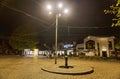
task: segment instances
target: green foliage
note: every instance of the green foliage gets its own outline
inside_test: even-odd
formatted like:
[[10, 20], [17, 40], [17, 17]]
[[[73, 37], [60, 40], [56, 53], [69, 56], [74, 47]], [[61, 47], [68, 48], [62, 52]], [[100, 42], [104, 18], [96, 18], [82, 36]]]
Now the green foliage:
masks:
[[106, 14], [110, 13], [108, 14], [114, 14], [116, 16], [112, 19], [113, 21], [112, 26], [120, 26], [120, 0], [117, 0], [116, 4], [115, 5], [111, 5], [109, 10], [104, 10], [105, 14]]
[[4, 55], [5, 54], [8, 52], [9, 48], [8, 44], [4, 41], [3, 40], [0, 46], [0, 49]]
[[10, 38], [9, 44], [10, 42], [10, 44], [13, 48], [18, 50], [22, 50], [26, 48], [30, 48], [31, 49], [36, 48], [36, 46], [39, 42], [38, 41], [37, 34], [34, 29], [30, 26], [26, 25], [22, 25], [24, 26], [21, 26], [17, 28], [16, 27], [16, 31], [15, 29]]

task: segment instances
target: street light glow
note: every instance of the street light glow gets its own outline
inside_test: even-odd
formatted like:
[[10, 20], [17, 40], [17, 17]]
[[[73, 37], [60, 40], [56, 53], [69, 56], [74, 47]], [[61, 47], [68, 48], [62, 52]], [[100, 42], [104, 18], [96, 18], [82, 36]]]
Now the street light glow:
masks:
[[52, 14], [52, 12], [49, 12], [49, 14]]
[[60, 12], [59, 14], [59, 18], [61, 16]]
[[64, 13], [68, 13], [68, 9], [66, 9], [65, 8]]
[[62, 2], [61, 4], [60, 2], [58, 5], [59, 8], [62, 8], [63, 6]]
[[[57, 58], [58, 44], [58, 20], [60, 19], [58, 19], [62, 14], [63, 13], [67, 14], [68, 13], [68, 9], [61, 10], [63, 9], [63, 7], [62, 9], [63, 5], [64, 4], [60, 3], [55, 7], [53, 7], [53, 10], [51, 5], [47, 5], [47, 9], [49, 10], [49, 14], [52, 14], [53, 11], [53, 14], [55, 14], [56, 20], [55, 33], [55, 56], [54, 54], [55, 60], [55, 64], [57, 64]], [[56, 9], [56, 7], [57, 7], [57, 8]], [[52, 9], [52, 12], [51, 11]]]
[[47, 5], [47, 9], [51, 10], [52, 8], [52, 6], [51, 5]]

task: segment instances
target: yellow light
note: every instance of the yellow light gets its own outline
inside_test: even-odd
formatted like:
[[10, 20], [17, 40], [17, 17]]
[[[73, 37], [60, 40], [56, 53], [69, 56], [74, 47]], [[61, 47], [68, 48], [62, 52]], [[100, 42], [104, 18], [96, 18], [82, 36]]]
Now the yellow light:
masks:
[[49, 14], [52, 14], [52, 12], [49, 12]]
[[52, 6], [51, 5], [47, 5], [47, 9], [52, 10]]
[[105, 48], [103, 48], [102, 51], [107, 51], [107, 49]]
[[39, 50], [38, 49], [34, 49], [34, 57], [38, 56], [38, 52]]
[[58, 5], [59, 8], [62, 8], [63, 6], [62, 2], [61, 4], [60, 2]]
[[59, 18], [61, 15], [62, 14], [59, 14]]
[[65, 8], [64, 13], [68, 13], [68, 9], [66, 9]]

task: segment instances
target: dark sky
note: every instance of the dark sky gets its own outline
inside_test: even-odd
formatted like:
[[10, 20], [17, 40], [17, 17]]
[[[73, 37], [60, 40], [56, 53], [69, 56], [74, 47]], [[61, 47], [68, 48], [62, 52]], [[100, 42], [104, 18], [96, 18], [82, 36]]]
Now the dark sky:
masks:
[[113, 36], [111, 35], [119, 36], [120, 34], [120, 28], [118, 27], [111, 27], [111, 26], [113, 15], [105, 15], [103, 11], [105, 10], [103, 9], [108, 9], [111, 4], [114, 3], [114, 0], [0, 0], [0, 33], [1, 37], [0, 38], [5, 38], [9, 37], [14, 30], [15, 29], [19, 26], [27, 24], [31, 27], [29, 28], [33, 27], [37, 29], [37, 32], [39, 32], [40, 41], [43, 42], [54, 42], [55, 35], [54, 37], [55, 31], [55, 16], [53, 15], [48, 15], [48, 11], [46, 9], [46, 5], [49, 3], [54, 4], [58, 2], [62, 2], [64, 3], [64, 7], [68, 7], [69, 11], [70, 10], [68, 15], [63, 15], [59, 20], [59, 31], [58, 35], [59, 41], [66, 40], [73, 40], [82, 41], [84, 37], [89, 36], [87, 35], [104, 36]]

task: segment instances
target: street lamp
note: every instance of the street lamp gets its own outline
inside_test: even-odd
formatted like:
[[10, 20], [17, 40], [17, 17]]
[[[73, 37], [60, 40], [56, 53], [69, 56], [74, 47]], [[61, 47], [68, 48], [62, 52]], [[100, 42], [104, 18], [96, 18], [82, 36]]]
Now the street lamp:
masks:
[[[52, 9], [54, 8], [50, 5], [47, 6], [48, 11], [49, 9], [49, 14], [55, 13], [56, 20], [55, 33], [55, 64], [57, 64], [57, 57], [58, 43], [58, 20], [60, 16], [62, 16], [63, 13], [66, 13], [64, 14], [68, 13], [68, 9], [63, 9], [63, 4], [61, 3], [59, 3], [56, 8]], [[64, 10], [64, 11], [63, 12], [63, 10]]]

